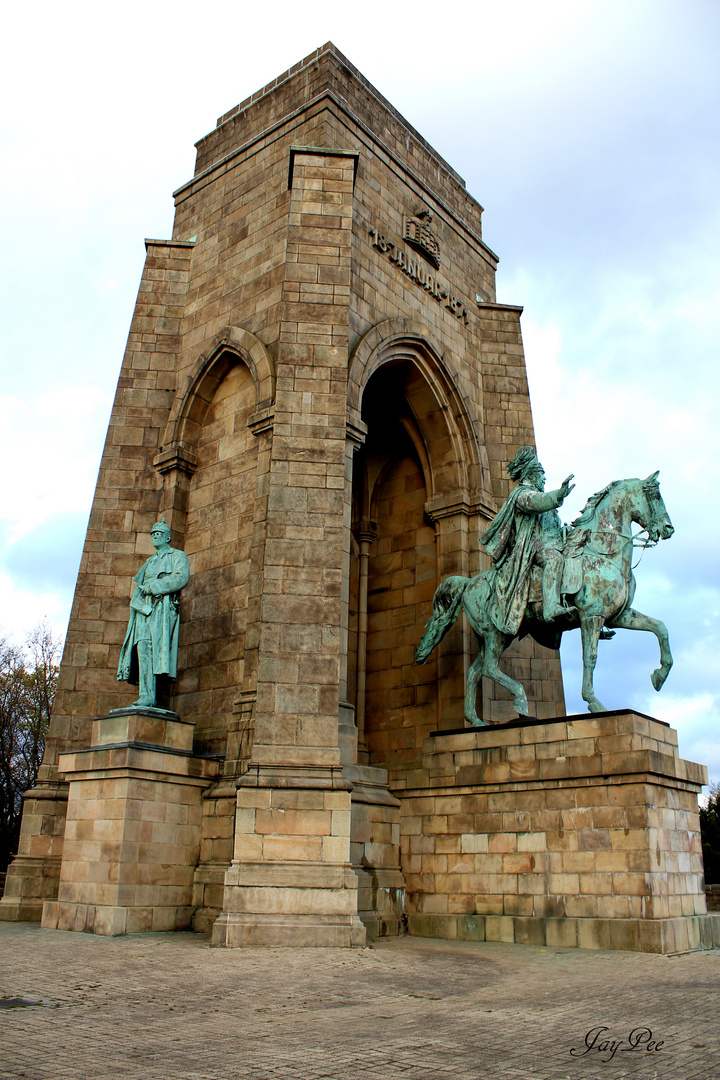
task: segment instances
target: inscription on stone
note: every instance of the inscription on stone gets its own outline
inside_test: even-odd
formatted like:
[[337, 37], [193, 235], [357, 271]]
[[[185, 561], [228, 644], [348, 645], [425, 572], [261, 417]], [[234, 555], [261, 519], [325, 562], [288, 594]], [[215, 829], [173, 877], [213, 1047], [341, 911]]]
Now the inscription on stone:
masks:
[[423, 288], [437, 301], [444, 304], [445, 308], [466, 325], [468, 324], [468, 312], [463, 302], [446, 289], [437, 276], [428, 272], [422, 262], [397, 245], [378, 229], [374, 227], [369, 230], [372, 246], [388, 255], [389, 259], [405, 274], [419, 286]]

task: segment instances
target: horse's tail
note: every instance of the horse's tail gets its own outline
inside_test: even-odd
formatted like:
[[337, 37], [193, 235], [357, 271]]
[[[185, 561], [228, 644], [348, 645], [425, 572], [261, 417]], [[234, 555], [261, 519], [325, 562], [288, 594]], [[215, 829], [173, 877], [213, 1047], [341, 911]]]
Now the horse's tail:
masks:
[[451, 576], [444, 580], [436, 590], [433, 600], [433, 612], [424, 632], [415, 654], [415, 662], [419, 664], [425, 663], [431, 653], [451, 628], [458, 617], [464, 593], [471, 579], [457, 576]]

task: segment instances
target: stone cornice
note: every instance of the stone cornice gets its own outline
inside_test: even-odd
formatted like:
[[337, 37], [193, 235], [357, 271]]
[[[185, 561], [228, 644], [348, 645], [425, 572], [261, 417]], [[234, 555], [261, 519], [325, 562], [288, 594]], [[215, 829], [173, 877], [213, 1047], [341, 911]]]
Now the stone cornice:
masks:
[[424, 507], [424, 511], [433, 523], [445, 518], [451, 517], [461, 514], [467, 517], [478, 514], [490, 521], [497, 511], [481, 494], [471, 498], [464, 492], [457, 491], [434, 496], [427, 500]]
[[506, 304], [501, 304], [494, 302], [476, 301], [479, 310], [487, 310], [508, 311], [517, 312], [519, 316], [524, 310], [523, 306]]
[[272, 431], [274, 422], [274, 404], [265, 408], [258, 410], [250, 415], [247, 422], [247, 426], [255, 436]]
[[146, 251], [150, 246], [173, 247], [192, 249], [196, 244], [196, 240], [165, 240], [161, 239], [145, 238]]
[[198, 463], [198, 455], [180, 443], [158, 453], [153, 460], [154, 466], [162, 475], [174, 469], [184, 472], [191, 477], [195, 471]]

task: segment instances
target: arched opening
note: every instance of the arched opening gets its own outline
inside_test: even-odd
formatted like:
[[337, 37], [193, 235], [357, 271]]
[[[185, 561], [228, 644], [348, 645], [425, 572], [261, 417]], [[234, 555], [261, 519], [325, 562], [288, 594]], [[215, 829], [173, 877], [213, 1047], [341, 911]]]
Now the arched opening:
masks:
[[232, 708], [242, 682], [247, 608], [247, 587], [256, 486], [257, 442], [247, 423], [256, 406], [256, 389], [249, 369], [237, 355], [227, 349], [213, 366], [212, 386], [203, 384], [204, 394], [189, 410], [185, 430], [193, 429], [190, 446], [198, 461], [188, 485], [183, 546], [190, 560], [190, 581], [182, 596], [180, 650], [174, 707], [184, 716], [195, 720], [195, 751], [224, 754]]
[[[456, 422], [442, 379], [442, 367], [424, 342], [395, 340], [373, 366], [362, 392], [361, 415], [368, 431], [365, 443], [355, 454], [353, 473], [353, 529], [349, 615], [348, 698], [355, 703], [362, 762], [387, 768], [392, 779], [420, 762], [423, 741], [433, 730], [447, 726], [454, 709], [442, 701], [438, 675], [441, 664], [449, 677], [448, 686], [458, 699], [455, 709], [462, 718], [462, 680], [465, 648], [461, 627], [446, 639], [444, 654], [440, 651], [421, 667], [414, 663], [414, 653], [430, 613], [433, 594], [442, 574], [465, 571], [466, 542], [458, 543], [458, 529], [452, 531], [452, 543], [440, 543], [448, 519], [438, 522], [429, 515], [428, 506], [449, 491], [467, 495], [470, 476], [479, 474], [461, 424]], [[452, 668], [461, 672], [452, 682]]]

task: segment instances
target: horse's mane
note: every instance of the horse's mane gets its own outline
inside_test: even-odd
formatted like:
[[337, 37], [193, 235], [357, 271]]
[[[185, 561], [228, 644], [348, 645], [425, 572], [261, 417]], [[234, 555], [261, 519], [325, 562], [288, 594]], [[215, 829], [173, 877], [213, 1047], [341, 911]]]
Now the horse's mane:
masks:
[[585, 506], [579, 516], [571, 522], [571, 527], [576, 528], [578, 527], [589, 526], [600, 504], [604, 499], [621, 481], [613, 481], [601, 490], [590, 496]]

